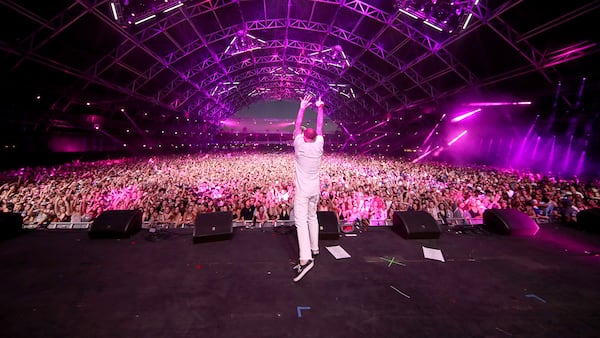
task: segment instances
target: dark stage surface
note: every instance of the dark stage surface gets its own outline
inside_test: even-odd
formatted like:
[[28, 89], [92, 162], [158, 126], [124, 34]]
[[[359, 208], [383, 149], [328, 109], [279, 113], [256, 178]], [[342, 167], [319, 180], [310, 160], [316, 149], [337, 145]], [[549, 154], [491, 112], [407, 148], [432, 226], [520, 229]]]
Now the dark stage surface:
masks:
[[[559, 226], [543, 225], [537, 236], [526, 238], [505, 237], [481, 232], [459, 234], [445, 230], [439, 240], [405, 240], [387, 228], [370, 229], [356, 237], [346, 237], [333, 241], [322, 241], [315, 267], [297, 285], [292, 282], [291, 260], [297, 254], [294, 234], [275, 232], [271, 229], [255, 230], [236, 229], [233, 240], [193, 244], [190, 231], [163, 233], [156, 242], [145, 230], [128, 239], [106, 239], [90, 240], [85, 232], [36, 231], [0, 243], [0, 336], [5, 337], [481, 337], [597, 337], [600, 333], [600, 257], [592, 254], [600, 250], [600, 237]], [[336, 261], [324, 246], [339, 244], [353, 257]], [[422, 246], [441, 249], [447, 262], [424, 259]]]

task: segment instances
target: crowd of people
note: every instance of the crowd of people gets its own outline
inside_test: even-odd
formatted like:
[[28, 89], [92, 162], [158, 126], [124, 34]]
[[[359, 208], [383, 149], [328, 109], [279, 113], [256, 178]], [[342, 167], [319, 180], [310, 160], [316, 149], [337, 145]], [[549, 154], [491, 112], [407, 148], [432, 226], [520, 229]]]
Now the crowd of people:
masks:
[[[177, 227], [193, 224], [197, 214], [220, 211], [231, 211], [235, 220], [243, 220], [258, 225], [275, 220], [288, 220], [293, 213], [294, 185], [294, 154], [284, 151], [275, 153], [213, 153], [143, 158], [131, 158], [83, 163], [75, 162], [47, 168], [23, 168], [0, 173], [0, 191], [1, 211], [20, 213], [26, 224], [42, 226], [51, 222], [90, 222], [106, 209], [140, 209], [143, 214], [143, 221], [153, 224], [167, 224]], [[378, 224], [391, 219], [395, 211], [418, 210], [426, 211], [442, 224], [482, 218], [483, 212], [490, 208], [516, 208], [537, 220], [572, 223], [580, 210], [597, 207], [600, 200], [600, 180], [582, 182], [575, 178], [570, 179], [513, 170], [503, 170], [477, 166], [454, 166], [442, 163], [413, 163], [403, 159], [378, 156], [334, 154], [330, 153], [324, 155], [321, 166], [321, 192], [318, 211], [334, 211], [343, 223], [360, 221], [369, 224]]]

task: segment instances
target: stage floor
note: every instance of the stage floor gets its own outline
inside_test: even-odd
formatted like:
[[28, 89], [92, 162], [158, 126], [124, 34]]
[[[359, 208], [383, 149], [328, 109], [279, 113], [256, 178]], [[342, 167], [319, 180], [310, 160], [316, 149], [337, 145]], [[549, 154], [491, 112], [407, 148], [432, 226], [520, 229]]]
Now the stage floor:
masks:
[[[317, 257], [315, 266], [300, 283], [293, 283], [291, 267], [297, 254], [295, 234], [265, 229], [236, 228], [232, 240], [194, 244], [190, 230], [164, 232], [153, 238], [145, 229], [129, 239], [89, 239], [86, 232], [36, 231], [0, 243], [0, 336], [6, 337], [491, 337], [597, 337], [600, 333], [600, 255], [600, 236], [546, 223], [535, 237], [517, 238], [478, 232], [457, 233], [444, 229], [440, 239], [405, 240], [387, 228], [371, 228], [357, 236], [321, 242], [321, 255]], [[337, 261], [324, 247], [339, 244], [353, 257]], [[441, 250], [446, 262], [424, 259], [422, 246]]]

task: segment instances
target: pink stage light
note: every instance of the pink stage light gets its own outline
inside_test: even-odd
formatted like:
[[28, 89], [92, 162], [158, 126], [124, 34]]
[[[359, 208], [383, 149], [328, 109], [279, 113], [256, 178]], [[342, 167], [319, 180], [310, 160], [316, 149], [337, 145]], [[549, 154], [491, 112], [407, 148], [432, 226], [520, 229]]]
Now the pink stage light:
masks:
[[230, 126], [230, 127], [238, 125], [240, 123], [230, 120], [221, 120], [220, 123], [226, 126]]
[[439, 147], [441, 146], [436, 146], [435, 148], [428, 151], [418, 157], [411, 162], [413, 163], [417, 163], [417, 162], [431, 154], [433, 152], [441, 148]]
[[462, 132], [448, 143], [448, 146], [452, 146], [455, 143], [466, 134], [467, 134], [467, 130], [465, 130]]
[[474, 102], [468, 103], [465, 105], [470, 106], [485, 107], [496, 106], [517, 105], [530, 105], [533, 103], [530, 101], [516, 101], [514, 102]]
[[588, 50], [597, 46], [597, 43], [591, 43], [587, 41], [584, 41], [558, 50], [550, 53], [547, 57], [545, 61], [541, 68], [545, 68], [558, 65], [563, 63], [577, 59], [590, 54], [595, 50], [588, 51]]
[[478, 109], [465, 113], [456, 117], [451, 120], [451, 122], [458, 122], [463, 120], [481, 111], [481, 108], [478, 108]]

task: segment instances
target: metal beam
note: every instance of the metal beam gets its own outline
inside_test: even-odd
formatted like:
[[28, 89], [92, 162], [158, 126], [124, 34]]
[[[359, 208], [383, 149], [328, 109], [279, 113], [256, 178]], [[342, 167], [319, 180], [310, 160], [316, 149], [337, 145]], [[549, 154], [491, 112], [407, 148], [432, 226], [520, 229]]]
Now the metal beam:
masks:
[[23, 40], [20, 44], [25, 50], [23, 57], [11, 68], [13, 70], [19, 67], [29, 54], [36, 52], [40, 48], [49, 42], [81, 18], [91, 10], [96, 8], [101, 5], [108, 2], [108, 0], [102, 0], [100, 1], [92, 1], [93, 3], [83, 8], [77, 5], [78, 1], [73, 3], [53, 18], [41, 26], [33, 33]]
[[93, 83], [115, 91], [130, 97], [159, 106], [168, 110], [175, 111], [170, 105], [161, 102], [152, 97], [147, 96], [140, 94], [125, 87], [122, 87], [100, 78], [93, 78], [84, 73], [79, 70], [52, 59], [33, 53], [29, 53], [26, 57], [26, 59], [48, 67], [91, 83]]
[[527, 32], [522, 34], [520, 38], [515, 42], [519, 43], [522, 40], [527, 40], [540, 34], [548, 30], [564, 24], [577, 18], [583, 15], [600, 8], [600, 0], [595, 0], [589, 2], [586, 4], [573, 10], [558, 17], [541, 25], [534, 28]]
[[[131, 41], [135, 46], [153, 58], [165, 68], [174, 73], [178, 77], [199, 91], [204, 93], [210, 99], [211, 99], [210, 95], [203, 89], [198, 87], [197, 84], [186, 78], [184, 74], [180, 72], [153, 51], [139, 41], [133, 36], [126, 32], [113, 21], [95, 7], [90, 5], [84, 0], [77, 0], [77, 2], [81, 4], [93, 13], [98, 18], [127, 40]], [[216, 105], [227, 111], [228, 107], [219, 101], [212, 98]]]

